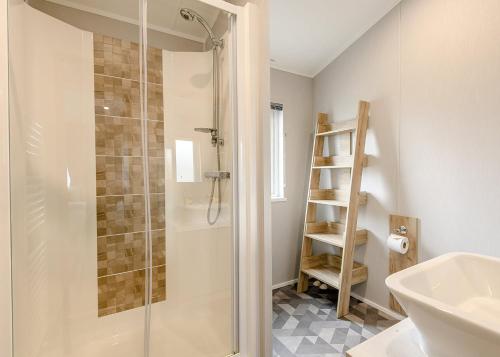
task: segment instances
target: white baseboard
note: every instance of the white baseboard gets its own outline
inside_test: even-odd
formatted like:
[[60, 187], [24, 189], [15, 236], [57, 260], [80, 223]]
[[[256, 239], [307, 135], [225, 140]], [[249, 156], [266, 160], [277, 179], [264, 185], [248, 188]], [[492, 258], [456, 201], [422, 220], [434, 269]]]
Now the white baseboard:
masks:
[[283, 287], [295, 284], [296, 282], [297, 284], [298, 279], [294, 279], [292, 280], [276, 284], [272, 286], [273, 291], [274, 290]]
[[[398, 320], [402, 320], [406, 318], [406, 317], [401, 315], [396, 312], [393, 311], [372, 301], [353, 292], [351, 292], [351, 296], [384, 313], [393, 318]], [[272, 290], [287, 286], [297, 283], [298, 279], [294, 279], [292, 280], [276, 284], [272, 286]]]
[[406, 318], [406, 317], [401, 315], [396, 312], [395, 312], [390, 309], [380, 305], [368, 299], [357, 294], [358, 293], [351, 292], [351, 296], [376, 309], [388, 315], [393, 318], [398, 320], [402, 320]]

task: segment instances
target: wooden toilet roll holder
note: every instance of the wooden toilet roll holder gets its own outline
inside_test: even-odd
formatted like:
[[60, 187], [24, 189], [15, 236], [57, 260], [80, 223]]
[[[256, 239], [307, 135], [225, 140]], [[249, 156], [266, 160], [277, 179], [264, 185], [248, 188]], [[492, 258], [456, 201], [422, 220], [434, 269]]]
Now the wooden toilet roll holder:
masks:
[[[409, 246], [407, 254], [402, 254], [389, 250], [389, 274], [392, 274], [401, 270], [405, 269], [418, 263], [418, 218], [394, 215], [390, 215], [389, 224], [390, 232], [404, 236], [408, 238]], [[389, 301], [389, 305], [392, 310], [402, 315], [406, 316], [404, 311], [392, 294], [390, 294]]]

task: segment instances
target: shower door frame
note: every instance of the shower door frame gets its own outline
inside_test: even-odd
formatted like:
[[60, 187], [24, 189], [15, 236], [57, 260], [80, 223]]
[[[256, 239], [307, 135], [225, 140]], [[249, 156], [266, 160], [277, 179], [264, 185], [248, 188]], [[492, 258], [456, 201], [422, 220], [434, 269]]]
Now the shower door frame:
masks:
[[255, 5], [248, 3], [243, 7], [234, 5], [223, 0], [196, 0], [202, 3], [212, 6], [232, 15], [230, 20], [231, 32], [231, 39], [229, 44], [230, 56], [231, 61], [229, 79], [231, 111], [233, 117], [232, 178], [232, 187], [233, 191], [232, 202], [232, 244], [233, 248], [232, 259], [232, 285], [233, 289], [232, 304], [233, 335], [232, 346], [233, 356], [252, 357], [254, 351], [259, 350], [258, 339], [247, 338], [258, 334], [260, 322], [259, 315], [259, 289], [252, 284], [253, 289], [247, 289], [250, 280], [260, 273], [252, 259], [247, 259], [254, 254], [247, 252], [249, 238], [245, 227], [253, 227], [252, 221], [257, 217], [249, 216], [245, 208], [249, 197], [256, 197], [258, 192], [252, 191], [248, 181], [244, 179], [253, 172], [244, 166], [245, 162], [255, 162], [255, 158], [247, 157], [253, 150], [242, 150], [249, 148], [255, 140], [251, 130], [238, 130], [244, 128], [249, 114], [250, 92], [242, 84], [248, 80], [249, 53], [245, 46], [249, 41], [248, 25], [250, 8]]
[[[269, 212], [266, 208], [265, 197], [270, 197], [269, 185], [265, 179], [267, 171], [266, 161], [260, 155], [266, 155], [267, 134], [260, 125], [267, 128], [262, 108], [268, 109], [268, 93], [260, 93], [259, 82], [255, 77], [261, 75], [261, 52], [262, 39], [256, 36], [252, 26], [259, 26], [259, 5], [249, 1], [243, 6], [237, 6], [222, 0], [197, 0], [230, 13], [236, 17], [233, 21], [232, 62], [232, 99], [234, 120], [233, 169], [233, 250], [234, 269], [233, 274], [234, 298], [234, 339], [233, 344], [238, 357], [254, 357], [267, 355], [271, 348], [270, 339], [271, 299], [269, 225], [266, 216]], [[256, 176], [263, 169], [262, 177]]]
[[10, 175], [9, 150], [10, 145], [9, 140], [9, 99], [8, 95], [9, 91], [8, 84], [8, 33], [7, 10], [7, 0], [0, 0], [0, 213], [0, 255], [0, 317], [0, 356], [12, 356], [12, 301], [11, 278], [10, 205], [10, 186], [9, 179]]

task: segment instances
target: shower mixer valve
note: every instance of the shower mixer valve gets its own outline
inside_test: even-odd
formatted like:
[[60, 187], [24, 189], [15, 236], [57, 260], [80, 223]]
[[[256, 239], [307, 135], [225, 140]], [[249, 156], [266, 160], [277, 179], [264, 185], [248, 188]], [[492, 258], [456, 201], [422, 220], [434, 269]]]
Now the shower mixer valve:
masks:
[[204, 173], [204, 177], [210, 179], [218, 179], [220, 180], [225, 179], [229, 179], [230, 177], [230, 172], [224, 171], [208, 171]]

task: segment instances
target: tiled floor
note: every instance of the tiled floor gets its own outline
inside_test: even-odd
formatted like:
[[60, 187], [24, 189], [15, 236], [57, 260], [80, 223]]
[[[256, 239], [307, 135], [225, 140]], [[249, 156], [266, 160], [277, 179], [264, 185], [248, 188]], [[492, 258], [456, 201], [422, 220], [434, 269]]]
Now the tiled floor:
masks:
[[354, 299], [351, 299], [351, 312], [343, 318], [337, 320], [336, 313], [337, 290], [331, 289], [325, 291], [311, 286], [306, 294], [296, 294], [296, 286], [287, 286], [273, 291], [273, 357], [336, 357], [345, 356], [346, 351], [397, 322], [385, 314]]

